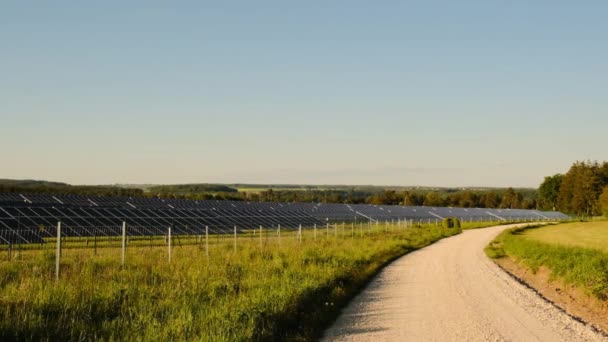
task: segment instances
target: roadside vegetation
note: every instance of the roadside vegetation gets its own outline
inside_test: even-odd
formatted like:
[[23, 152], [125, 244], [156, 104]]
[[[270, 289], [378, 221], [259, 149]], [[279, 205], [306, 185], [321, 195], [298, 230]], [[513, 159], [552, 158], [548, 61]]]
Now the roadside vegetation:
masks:
[[337, 315], [340, 309], [381, 267], [395, 258], [445, 237], [460, 233], [460, 229], [429, 225], [420, 227], [378, 226], [365, 226], [318, 229], [316, 239], [313, 230], [306, 230], [301, 239], [293, 232], [284, 232], [280, 239], [275, 232], [268, 231], [261, 237], [239, 238], [236, 249], [230, 236], [212, 237], [208, 256], [205, 243], [176, 246], [170, 262], [167, 257], [167, 248], [162, 246], [146, 246], [146, 241], [139, 241], [127, 249], [125, 266], [120, 266], [120, 252], [112, 248], [101, 248], [94, 253], [91, 248], [70, 248], [63, 251], [59, 282], [54, 279], [54, 252], [50, 250], [22, 250], [9, 261], [4, 258], [0, 263], [0, 340], [131, 340], [154, 341], [189, 340], [222, 341], [315, 340]]
[[581, 288], [591, 295], [602, 301], [608, 300], [608, 246], [608, 222], [604, 221], [576, 223], [530, 228], [521, 228], [506, 230], [495, 239], [485, 250], [489, 257], [497, 259], [507, 257], [536, 273], [541, 266], [550, 269], [552, 279], [562, 279], [565, 283]]

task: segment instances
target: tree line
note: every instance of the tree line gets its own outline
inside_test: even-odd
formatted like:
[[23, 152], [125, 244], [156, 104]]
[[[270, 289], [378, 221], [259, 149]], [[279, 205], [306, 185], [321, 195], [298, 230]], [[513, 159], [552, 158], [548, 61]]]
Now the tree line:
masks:
[[557, 210], [568, 214], [588, 216], [608, 215], [608, 162], [600, 163], [596, 161], [576, 161], [565, 174], [558, 174], [546, 177], [540, 186], [538, 192], [538, 198], [539, 206], [543, 209]]
[[18, 183], [0, 182], [0, 192], [25, 193], [50, 194], [57, 195], [73, 195], [96, 196], [110, 196], [133, 197], [140, 197], [145, 195], [142, 189], [115, 187], [117, 186], [76, 186], [60, 183], [54, 183], [40, 182], [27, 183]]
[[534, 209], [537, 205], [536, 198], [536, 191], [532, 189], [516, 189], [466, 190], [450, 189], [396, 190], [371, 187], [367, 188], [335, 189], [315, 189], [311, 187], [303, 189], [295, 189], [289, 190], [281, 188], [277, 190], [271, 188], [260, 191], [241, 192], [234, 188], [225, 185], [203, 184], [164, 185], [148, 187], [147, 191], [137, 188], [128, 188], [116, 186], [75, 186], [63, 183], [54, 183], [39, 181], [16, 181], [0, 180], [0, 192], [62, 194], [97, 196], [142, 197], [155, 198], [167, 198], [197, 200], [225, 200], [263, 202], [341, 203], [346, 204], [363, 204], [384, 205], [431, 206], [441, 207], [445, 206], [470, 208], [475, 207], [490, 208]]

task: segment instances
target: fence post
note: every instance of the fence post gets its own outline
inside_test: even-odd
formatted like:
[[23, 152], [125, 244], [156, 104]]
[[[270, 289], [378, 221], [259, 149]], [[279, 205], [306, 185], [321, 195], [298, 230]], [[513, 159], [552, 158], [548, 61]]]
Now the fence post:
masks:
[[278, 224], [278, 231], [277, 229], [278, 237], [278, 242], [280, 248], [281, 245], [281, 236], [280, 231], [281, 233], [280, 228], [280, 224]]
[[125, 262], [126, 243], [126, 221], [123, 221], [122, 226], [122, 241], [121, 260], [121, 265], [124, 266]]
[[337, 223], [335, 223], [334, 226], [334, 235], [336, 239], [338, 234], [338, 232], [337, 234], [338, 230], [337, 227]]
[[172, 251], [171, 252], [172, 242], [172, 236], [171, 227], [169, 227], [168, 230], [168, 259], [169, 263], [171, 263]]
[[298, 236], [299, 243], [301, 244], [302, 240], [302, 226], [300, 223], [299, 227]]
[[236, 254], [237, 250], [237, 227], [235, 224], [234, 229], [234, 251]]
[[260, 244], [260, 248], [263, 248], [263, 229], [261, 224], [259, 227]]
[[351, 222], [351, 238], [355, 239], [354, 238], [354, 222]]
[[205, 226], [205, 238], [206, 252], [206, 256], [209, 257], [209, 241], [208, 230], [208, 226]]
[[360, 232], [362, 238], [363, 236], [363, 224], [361, 221], [360, 226]]
[[60, 280], [59, 279], [60, 269], [61, 248], [61, 222], [59, 221], [57, 225], [57, 231], [56, 252], [56, 262], [55, 269], [56, 281]]
[[329, 223], [327, 223], [326, 226], [326, 237], [328, 240], [329, 236]]
[[317, 236], [317, 225], [315, 222], [314, 227], [314, 239], [316, 242]]

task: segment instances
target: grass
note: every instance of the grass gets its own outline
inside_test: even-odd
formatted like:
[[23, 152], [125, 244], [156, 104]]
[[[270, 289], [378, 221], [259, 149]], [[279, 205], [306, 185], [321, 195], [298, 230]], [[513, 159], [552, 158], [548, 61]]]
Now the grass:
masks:
[[293, 232], [283, 232], [280, 242], [275, 232], [266, 232], [261, 241], [259, 237], [239, 238], [235, 252], [232, 236], [213, 237], [207, 256], [204, 244], [178, 245], [173, 249], [171, 264], [166, 246], [128, 245], [125, 266], [120, 266], [120, 251], [115, 248], [99, 248], [94, 255], [92, 248], [69, 248], [62, 252], [61, 277], [57, 283], [54, 279], [54, 254], [52, 250], [22, 250], [11, 260], [0, 261], [0, 340], [126, 340], [159, 341], [175, 340], [234, 341], [315, 340], [344, 306], [381, 267], [395, 258], [445, 237], [457, 234], [460, 230], [430, 226], [402, 228], [380, 226], [363, 228], [363, 237], [359, 226], [354, 232], [349, 229], [318, 230], [316, 241], [312, 230], [307, 230], [300, 243]]
[[608, 253], [608, 221], [600, 221], [592, 223], [580, 222], [546, 227], [524, 231], [522, 236], [527, 239], [534, 240], [551, 244], [556, 244], [568, 246], [575, 246], [587, 248], [592, 248], [602, 250]]
[[463, 230], [473, 229], [477, 229], [490, 227], [502, 225], [507, 225], [521, 223], [530, 223], [530, 221], [475, 221], [471, 222], [461, 221], [461, 226]]
[[485, 228], [495, 226], [508, 224], [512, 224], [514, 222], [500, 221], [475, 221], [471, 222], [461, 221], [461, 226], [463, 230], [474, 229]]
[[588, 293], [601, 300], [608, 300], [608, 252], [605, 247], [608, 242], [605, 222], [593, 222], [589, 223], [576, 223], [530, 228], [523, 228], [506, 230], [487, 246], [485, 250], [487, 255], [492, 258], [510, 257], [520, 264], [535, 272], [541, 267], [546, 267], [550, 270], [552, 279], [559, 278], [572, 285], [582, 288]]

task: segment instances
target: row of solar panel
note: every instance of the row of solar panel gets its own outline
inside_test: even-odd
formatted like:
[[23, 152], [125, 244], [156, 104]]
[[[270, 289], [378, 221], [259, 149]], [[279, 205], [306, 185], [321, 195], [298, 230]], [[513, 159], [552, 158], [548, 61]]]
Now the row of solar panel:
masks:
[[[62, 221], [65, 236], [119, 235], [122, 221], [128, 222], [130, 235], [160, 235], [170, 226], [174, 227], [176, 234], [200, 234], [207, 225], [211, 234], [231, 232], [235, 225], [238, 230], [254, 228], [259, 226], [274, 227], [280, 225], [286, 229], [295, 228], [299, 226], [310, 227], [328, 222], [373, 221], [386, 221], [407, 219], [417, 221], [436, 221], [446, 217], [457, 217], [469, 221], [498, 220], [562, 219], [568, 217], [558, 212], [541, 212], [534, 210], [490, 209], [476, 208], [447, 208], [330, 204], [257, 202], [219, 201], [197, 201], [173, 200], [168, 207], [163, 199], [142, 199], [147, 205], [143, 206], [137, 200], [115, 198], [93, 199], [82, 196], [61, 196], [0, 193], [0, 243], [28, 243], [41, 242], [46, 236], [54, 236], [56, 223]], [[76, 204], [85, 202], [90, 203], [84, 207]], [[18, 196], [23, 202], [15, 202]], [[67, 203], [66, 198], [70, 198], [73, 202]], [[99, 205], [110, 202], [109, 206]]]
[[[525, 217], [532, 216], [541, 217], [545, 214], [527, 210], [504, 210], [475, 208], [471, 209], [453, 208], [436, 208], [418, 207], [359, 205], [300, 203], [256, 202], [226, 201], [197, 201], [174, 199], [142, 198], [111, 197], [64, 195], [30, 194], [0, 193], [0, 206], [79, 207], [102, 208], [151, 209], [167, 209], [242, 210], [266, 210], [293, 211], [309, 213], [319, 218], [338, 218], [351, 219], [357, 215], [376, 217], [427, 217], [430, 211], [440, 216], [458, 216], [462, 217], [496, 215], [503, 217]], [[548, 213], [548, 215], [563, 215], [559, 213]]]

